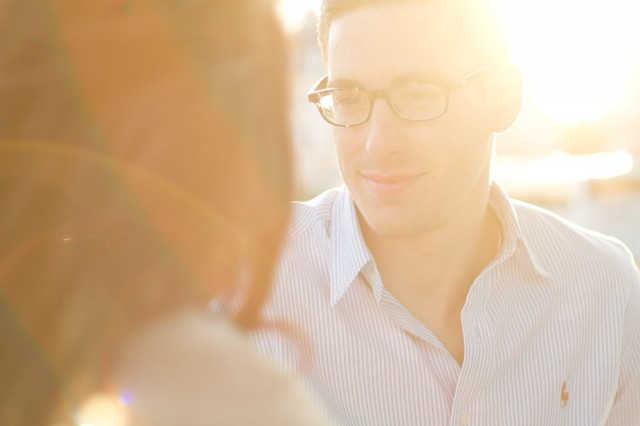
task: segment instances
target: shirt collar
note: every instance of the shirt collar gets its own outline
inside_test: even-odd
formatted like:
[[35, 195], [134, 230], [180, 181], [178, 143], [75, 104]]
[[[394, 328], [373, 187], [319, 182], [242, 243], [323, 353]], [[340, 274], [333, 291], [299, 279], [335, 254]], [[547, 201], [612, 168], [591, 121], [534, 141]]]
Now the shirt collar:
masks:
[[533, 267], [537, 274], [543, 277], [550, 277], [540, 261], [540, 258], [527, 240], [520, 224], [517, 213], [513, 204], [505, 192], [497, 183], [493, 182], [490, 191], [489, 206], [495, 214], [499, 221], [502, 229], [502, 239], [499, 253], [497, 263], [503, 263], [513, 256], [518, 246], [521, 245], [525, 250], [528, 261]]
[[[330, 297], [331, 307], [335, 306], [361, 271], [368, 265], [373, 268], [373, 259], [364, 241], [356, 214], [355, 206], [346, 187], [342, 187], [337, 196], [332, 210], [329, 234], [330, 238]], [[497, 263], [503, 263], [513, 256], [516, 250], [520, 246], [524, 247], [528, 261], [537, 273], [543, 277], [549, 277], [539, 258], [526, 239], [518, 219], [517, 213], [511, 201], [501, 187], [495, 181], [491, 187], [489, 205], [496, 215], [502, 227], [502, 241]]]
[[346, 187], [342, 187], [336, 198], [333, 208], [329, 233], [330, 237], [330, 296], [331, 306], [335, 306], [365, 265], [371, 261], [372, 257], [364, 241], [357, 218], [354, 204]]

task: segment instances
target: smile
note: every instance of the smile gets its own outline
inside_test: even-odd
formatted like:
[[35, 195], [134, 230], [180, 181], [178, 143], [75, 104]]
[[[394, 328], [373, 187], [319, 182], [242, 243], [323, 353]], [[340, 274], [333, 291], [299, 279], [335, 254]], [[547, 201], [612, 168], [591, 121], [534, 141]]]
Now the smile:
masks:
[[401, 174], [363, 174], [362, 176], [366, 184], [372, 192], [380, 196], [386, 196], [399, 195], [406, 191], [422, 174], [407, 174], [403, 173]]

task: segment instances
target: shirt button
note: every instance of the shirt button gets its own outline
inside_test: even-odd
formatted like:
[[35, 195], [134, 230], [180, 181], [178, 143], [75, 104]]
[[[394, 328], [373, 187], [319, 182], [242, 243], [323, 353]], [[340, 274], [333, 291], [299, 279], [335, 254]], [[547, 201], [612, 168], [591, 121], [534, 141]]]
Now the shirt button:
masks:
[[469, 415], [466, 413], [464, 413], [460, 416], [459, 421], [459, 425], [462, 426], [467, 426], [469, 423]]

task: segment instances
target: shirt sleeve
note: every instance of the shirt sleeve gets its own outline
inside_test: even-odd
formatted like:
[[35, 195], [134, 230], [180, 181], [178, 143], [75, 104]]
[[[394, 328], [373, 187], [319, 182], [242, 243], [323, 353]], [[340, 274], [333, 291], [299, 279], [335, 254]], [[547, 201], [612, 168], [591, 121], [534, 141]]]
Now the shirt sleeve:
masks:
[[628, 300], [626, 313], [622, 331], [622, 338], [620, 360], [620, 373], [617, 392], [606, 425], [635, 425], [640, 417], [640, 274], [637, 268], [631, 274], [631, 288]]

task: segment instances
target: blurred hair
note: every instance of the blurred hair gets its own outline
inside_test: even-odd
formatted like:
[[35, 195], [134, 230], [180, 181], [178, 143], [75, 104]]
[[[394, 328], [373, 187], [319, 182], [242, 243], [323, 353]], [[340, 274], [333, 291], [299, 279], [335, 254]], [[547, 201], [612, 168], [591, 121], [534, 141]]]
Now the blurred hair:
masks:
[[119, 348], [136, 330], [169, 313], [195, 306], [202, 308], [212, 296], [219, 299], [230, 317], [243, 329], [257, 326], [286, 223], [291, 190], [287, 100], [286, 46], [268, 2], [257, 0], [4, 0], [0, 1], [0, 119], [0, 342], [0, 424], [51, 424], [54, 407], [73, 407], [87, 392], [101, 386]]
[[[384, 6], [420, 4], [440, 4], [453, 8], [455, 15], [461, 20], [456, 23], [466, 36], [469, 46], [469, 52], [474, 52], [486, 63], [505, 63], [510, 61], [509, 46], [499, 11], [493, 0], [322, 0], [321, 4], [317, 30], [319, 43], [323, 58], [327, 61], [327, 51], [330, 27], [334, 20], [350, 12], [363, 8]], [[446, 45], [447, 40], [440, 41]]]

